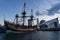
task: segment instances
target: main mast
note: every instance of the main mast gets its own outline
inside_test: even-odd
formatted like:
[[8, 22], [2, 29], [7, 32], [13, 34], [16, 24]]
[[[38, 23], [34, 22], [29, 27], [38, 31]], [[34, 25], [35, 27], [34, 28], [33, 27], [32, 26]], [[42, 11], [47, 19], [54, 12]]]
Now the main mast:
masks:
[[24, 26], [26, 14], [25, 10], [26, 4], [24, 2], [24, 9], [22, 13], [23, 22], [23, 26]]

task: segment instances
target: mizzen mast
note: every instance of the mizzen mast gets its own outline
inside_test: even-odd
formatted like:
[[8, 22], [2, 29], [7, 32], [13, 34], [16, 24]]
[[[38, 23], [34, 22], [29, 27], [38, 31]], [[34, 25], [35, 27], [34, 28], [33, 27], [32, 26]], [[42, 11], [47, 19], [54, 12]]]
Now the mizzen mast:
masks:
[[33, 20], [33, 16], [34, 18], [33, 13], [33, 9], [31, 9], [31, 13], [30, 18], [28, 21], [28, 26], [31, 26], [32, 28]]
[[31, 14], [30, 18], [31, 22], [31, 26], [32, 26], [33, 20], [33, 9], [31, 9]]
[[15, 16], [16, 20], [16, 24], [18, 24], [18, 17], [19, 17], [17, 13]]

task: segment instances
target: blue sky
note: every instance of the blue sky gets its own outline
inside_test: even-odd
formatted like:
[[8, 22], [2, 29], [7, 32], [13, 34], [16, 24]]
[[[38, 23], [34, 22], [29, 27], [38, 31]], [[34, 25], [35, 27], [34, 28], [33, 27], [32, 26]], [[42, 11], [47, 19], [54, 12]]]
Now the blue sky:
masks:
[[30, 11], [32, 8], [33, 10], [34, 16], [37, 18], [39, 18], [39, 20], [46, 20], [47, 21], [53, 19], [57, 17], [60, 17], [60, 0], [0, 0], [0, 24], [3, 24], [4, 20], [3, 22], [4, 18], [9, 21], [13, 21], [14, 19], [15, 14], [18, 13], [20, 16], [23, 10], [23, 5], [25, 1], [26, 4], [26, 12], [28, 16], [31, 12]]

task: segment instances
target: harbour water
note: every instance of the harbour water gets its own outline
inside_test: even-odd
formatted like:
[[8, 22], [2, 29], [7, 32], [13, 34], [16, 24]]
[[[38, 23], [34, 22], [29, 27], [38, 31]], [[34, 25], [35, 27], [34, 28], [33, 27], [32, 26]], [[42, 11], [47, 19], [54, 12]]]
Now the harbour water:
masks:
[[0, 33], [0, 40], [60, 40], [60, 31], [37, 31], [39, 32], [35, 32], [23, 33]]

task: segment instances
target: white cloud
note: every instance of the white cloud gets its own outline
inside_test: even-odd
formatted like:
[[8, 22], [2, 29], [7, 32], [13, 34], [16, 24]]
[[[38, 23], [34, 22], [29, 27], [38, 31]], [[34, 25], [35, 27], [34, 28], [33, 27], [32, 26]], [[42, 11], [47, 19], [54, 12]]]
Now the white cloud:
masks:
[[0, 21], [0, 24], [3, 25], [4, 25], [4, 21]]

